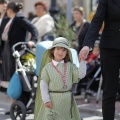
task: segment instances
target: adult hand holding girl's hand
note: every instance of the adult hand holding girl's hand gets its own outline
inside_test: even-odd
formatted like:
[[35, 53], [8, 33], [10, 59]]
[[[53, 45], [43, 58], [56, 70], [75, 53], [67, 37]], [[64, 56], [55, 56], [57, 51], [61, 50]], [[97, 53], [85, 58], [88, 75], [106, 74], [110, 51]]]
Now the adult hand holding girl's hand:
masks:
[[81, 50], [79, 54], [79, 59], [80, 61], [84, 61], [86, 59], [89, 52], [89, 47], [88, 46], [84, 46]]
[[46, 107], [52, 109], [53, 107], [51, 102], [46, 102], [45, 105]]

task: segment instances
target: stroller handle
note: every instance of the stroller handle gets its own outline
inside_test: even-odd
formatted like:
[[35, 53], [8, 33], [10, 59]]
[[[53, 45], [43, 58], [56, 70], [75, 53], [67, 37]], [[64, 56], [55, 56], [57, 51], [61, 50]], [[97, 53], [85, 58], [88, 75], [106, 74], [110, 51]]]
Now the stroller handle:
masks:
[[[12, 51], [15, 52], [15, 48], [19, 45], [28, 45], [28, 42], [19, 42], [15, 44], [14, 44], [12, 48]], [[36, 48], [36, 45], [35, 45], [31, 48]]]
[[27, 45], [29, 43], [27, 42], [19, 42], [15, 44], [14, 44], [12, 48], [13, 52], [15, 52], [15, 48], [19, 45]]

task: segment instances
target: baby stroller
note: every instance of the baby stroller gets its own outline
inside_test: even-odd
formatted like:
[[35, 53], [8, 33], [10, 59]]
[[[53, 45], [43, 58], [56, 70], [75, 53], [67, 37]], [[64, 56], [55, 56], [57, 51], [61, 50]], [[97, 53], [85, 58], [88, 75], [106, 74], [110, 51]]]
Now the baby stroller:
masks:
[[[37, 83], [37, 77], [39, 74], [40, 65], [42, 60], [42, 57], [46, 49], [47, 49], [52, 46], [53, 41], [41, 41], [36, 47], [36, 68], [34, 72], [28, 71], [30, 72], [25, 71], [22, 64], [21, 63], [20, 56], [26, 52], [26, 51], [32, 54], [34, 54], [27, 46], [28, 43], [26, 42], [20, 42], [14, 45], [13, 48], [13, 56], [14, 56], [18, 67], [17, 71], [19, 71], [19, 74], [23, 89], [22, 94], [19, 99], [18, 99], [11, 105], [10, 112], [11, 119], [14, 120], [20, 119], [21, 120], [25, 120], [26, 116], [26, 114], [32, 114], [34, 111], [34, 106], [36, 93]], [[77, 55], [77, 51], [71, 48], [72, 55], [74, 64], [79, 67], [79, 63]], [[22, 51], [16, 51], [16, 47], [19, 45], [23, 46], [22, 47]]]
[[[12, 120], [17, 120], [17, 119], [21, 120], [25, 120], [27, 114], [33, 114], [34, 112], [34, 106], [36, 93], [37, 83], [37, 77], [39, 73], [40, 63], [42, 59], [42, 54], [43, 56], [44, 51], [52, 45], [52, 41], [43, 41], [45, 42], [40, 42], [36, 47], [36, 54], [28, 47], [27, 46], [28, 43], [26, 42], [22, 42], [16, 43], [13, 47], [13, 55], [16, 61], [16, 64], [18, 68], [17, 70], [19, 74], [19, 77], [21, 81], [22, 85], [22, 93], [20, 97], [11, 105], [10, 111], [10, 115]], [[28, 53], [32, 53], [30, 54], [35, 55], [36, 59], [35, 66], [36, 66], [34, 71], [26, 71], [26, 70], [22, 63], [22, 60], [20, 59], [23, 54], [27, 52]], [[23, 47], [21, 51], [16, 51], [16, 48], [19, 46]]]
[[98, 58], [99, 59], [95, 61], [95, 65], [87, 74], [85, 79], [87, 79], [88, 80], [85, 88], [85, 102], [89, 102], [89, 97], [96, 95], [97, 95], [97, 93], [99, 89], [99, 86], [101, 88], [101, 86], [98, 85], [100, 85], [101, 79], [101, 72], [100, 59]]
[[101, 70], [100, 63], [99, 59], [94, 61], [94, 66], [89, 70], [84, 78], [80, 80], [78, 84], [76, 84], [76, 89], [74, 93], [74, 95], [76, 95], [80, 94], [84, 92], [84, 96], [85, 102], [89, 102], [89, 99], [90, 97], [95, 95], [95, 93], [97, 93], [99, 85], [100, 78], [101, 74]]
[[[28, 43], [26, 42], [20, 42], [16, 44], [13, 47], [13, 55], [16, 61], [16, 66], [18, 67], [17, 72], [18, 70], [20, 81], [21, 79], [22, 89], [22, 93], [20, 97], [11, 105], [10, 112], [11, 119], [14, 120], [20, 119], [21, 120], [25, 120], [26, 116], [26, 114], [30, 114], [34, 112], [34, 105], [36, 89], [37, 85], [36, 86], [37, 82], [37, 77], [35, 73], [35, 71], [26, 71], [22, 64], [20, 59], [21, 55], [22, 55], [26, 52], [30, 53], [34, 55], [35, 55], [27, 46]], [[17, 48], [20, 44], [22, 46], [22, 50], [20, 51], [16, 51], [16, 46]]]

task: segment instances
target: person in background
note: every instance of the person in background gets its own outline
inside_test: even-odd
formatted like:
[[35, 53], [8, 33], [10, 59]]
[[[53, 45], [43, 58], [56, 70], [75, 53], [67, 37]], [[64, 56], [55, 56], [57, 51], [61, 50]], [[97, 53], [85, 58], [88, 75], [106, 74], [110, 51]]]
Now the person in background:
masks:
[[74, 21], [71, 25], [72, 28], [75, 32], [77, 36], [76, 40], [75, 41], [77, 45], [76, 44], [77, 47], [77, 49], [76, 47], [78, 54], [80, 50], [81, 50], [84, 39], [90, 24], [89, 25], [89, 21], [88, 23], [84, 18], [84, 11], [83, 7], [75, 6], [73, 9], [73, 19]]
[[47, 40], [50, 39], [48, 40], [52, 40], [54, 39], [52, 35], [53, 35], [54, 31], [54, 21], [52, 17], [48, 14], [47, 6], [45, 2], [43, 1], [40, 1], [36, 2], [34, 6], [35, 8], [35, 10], [37, 17], [32, 20], [32, 22], [37, 29], [39, 34], [38, 35], [38, 39], [37, 43], [41, 41]]
[[[37, 41], [38, 35], [37, 29], [31, 23], [31, 22], [20, 13], [18, 12], [23, 8], [23, 4], [21, 3], [10, 2], [7, 6], [7, 15], [10, 19], [8, 23], [6, 25], [1, 36], [2, 42], [2, 51], [3, 55], [2, 58], [3, 74], [3, 78], [4, 82], [1, 82], [1, 86], [3, 83], [7, 83], [5, 85], [7, 89], [10, 79], [14, 73], [15, 71], [15, 61], [13, 56], [12, 55], [12, 46], [15, 44], [19, 42], [25, 42], [26, 34], [26, 33], [28, 30], [31, 34], [31, 39], [28, 43], [29, 48], [30, 47], [34, 46]], [[19, 50], [22, 48], [19, 46], [15, 49]]]
[[90, 54], [86, 60], [87, 64], [87, 69], [88, 71], [92, 69], [91, 68], [94, 66], [95, 62], [94, 64], [95, 60], [97, 60], [100, 53], [99, 46], [98, 44], [95, 44], [93, 50], [91, 54], [90, 52]]
[[29, 12], [28, 15], [28, 20], [32, 21], [36, 16], [36, 14], [35, 16], [33, 12]]
[[[5, 16], [8, 2], [7, 0], [0, 0], [0, 27], [1, 25], [2, 20]], [[1, 39], [0, 42], [0, 65], [2, 63], [1, 56]], [[8, 18], [8, 20], [9, 20], [9, 19]], [[1, 32], [1, 31], [0, 30], [0, 32]]]
[[[2, 33], [3, 32], [4, 28], [8, 21], [9, 21], [9, 18], [7, 17], [6, 10], [7, 9], [7, 5], [9, 1], [8, 0], [0, 0], [0, 12], [1, 12], [1, 16], [0, 16], [0, 36], [1, 36]], [[3, 77], [2, 77], [3, 74], [2, 74], [3, 73], [3, 70], [2, 70], [2, 46], [1, 46], [2, 42], [0, 38], [0, 82], [2, 81]], [[6, 91], [6, 88], [4, 88], [4, 85], [3, 86], [0, 86], [0, 91], [5, 92]], [[1, 37], [0, 37], [1, 38]]]

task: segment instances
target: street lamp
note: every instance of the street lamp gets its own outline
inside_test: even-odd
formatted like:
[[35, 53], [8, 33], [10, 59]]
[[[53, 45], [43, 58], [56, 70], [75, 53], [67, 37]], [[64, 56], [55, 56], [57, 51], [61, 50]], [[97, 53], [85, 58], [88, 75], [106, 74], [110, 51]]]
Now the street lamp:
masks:
[[59, 11], [59, 8], [58, 8], [56, 0], [51, 0], [51, 4], [49, 12], [50, 12], [51, 16], [55, 19], [56, 19], [56, 15]]

